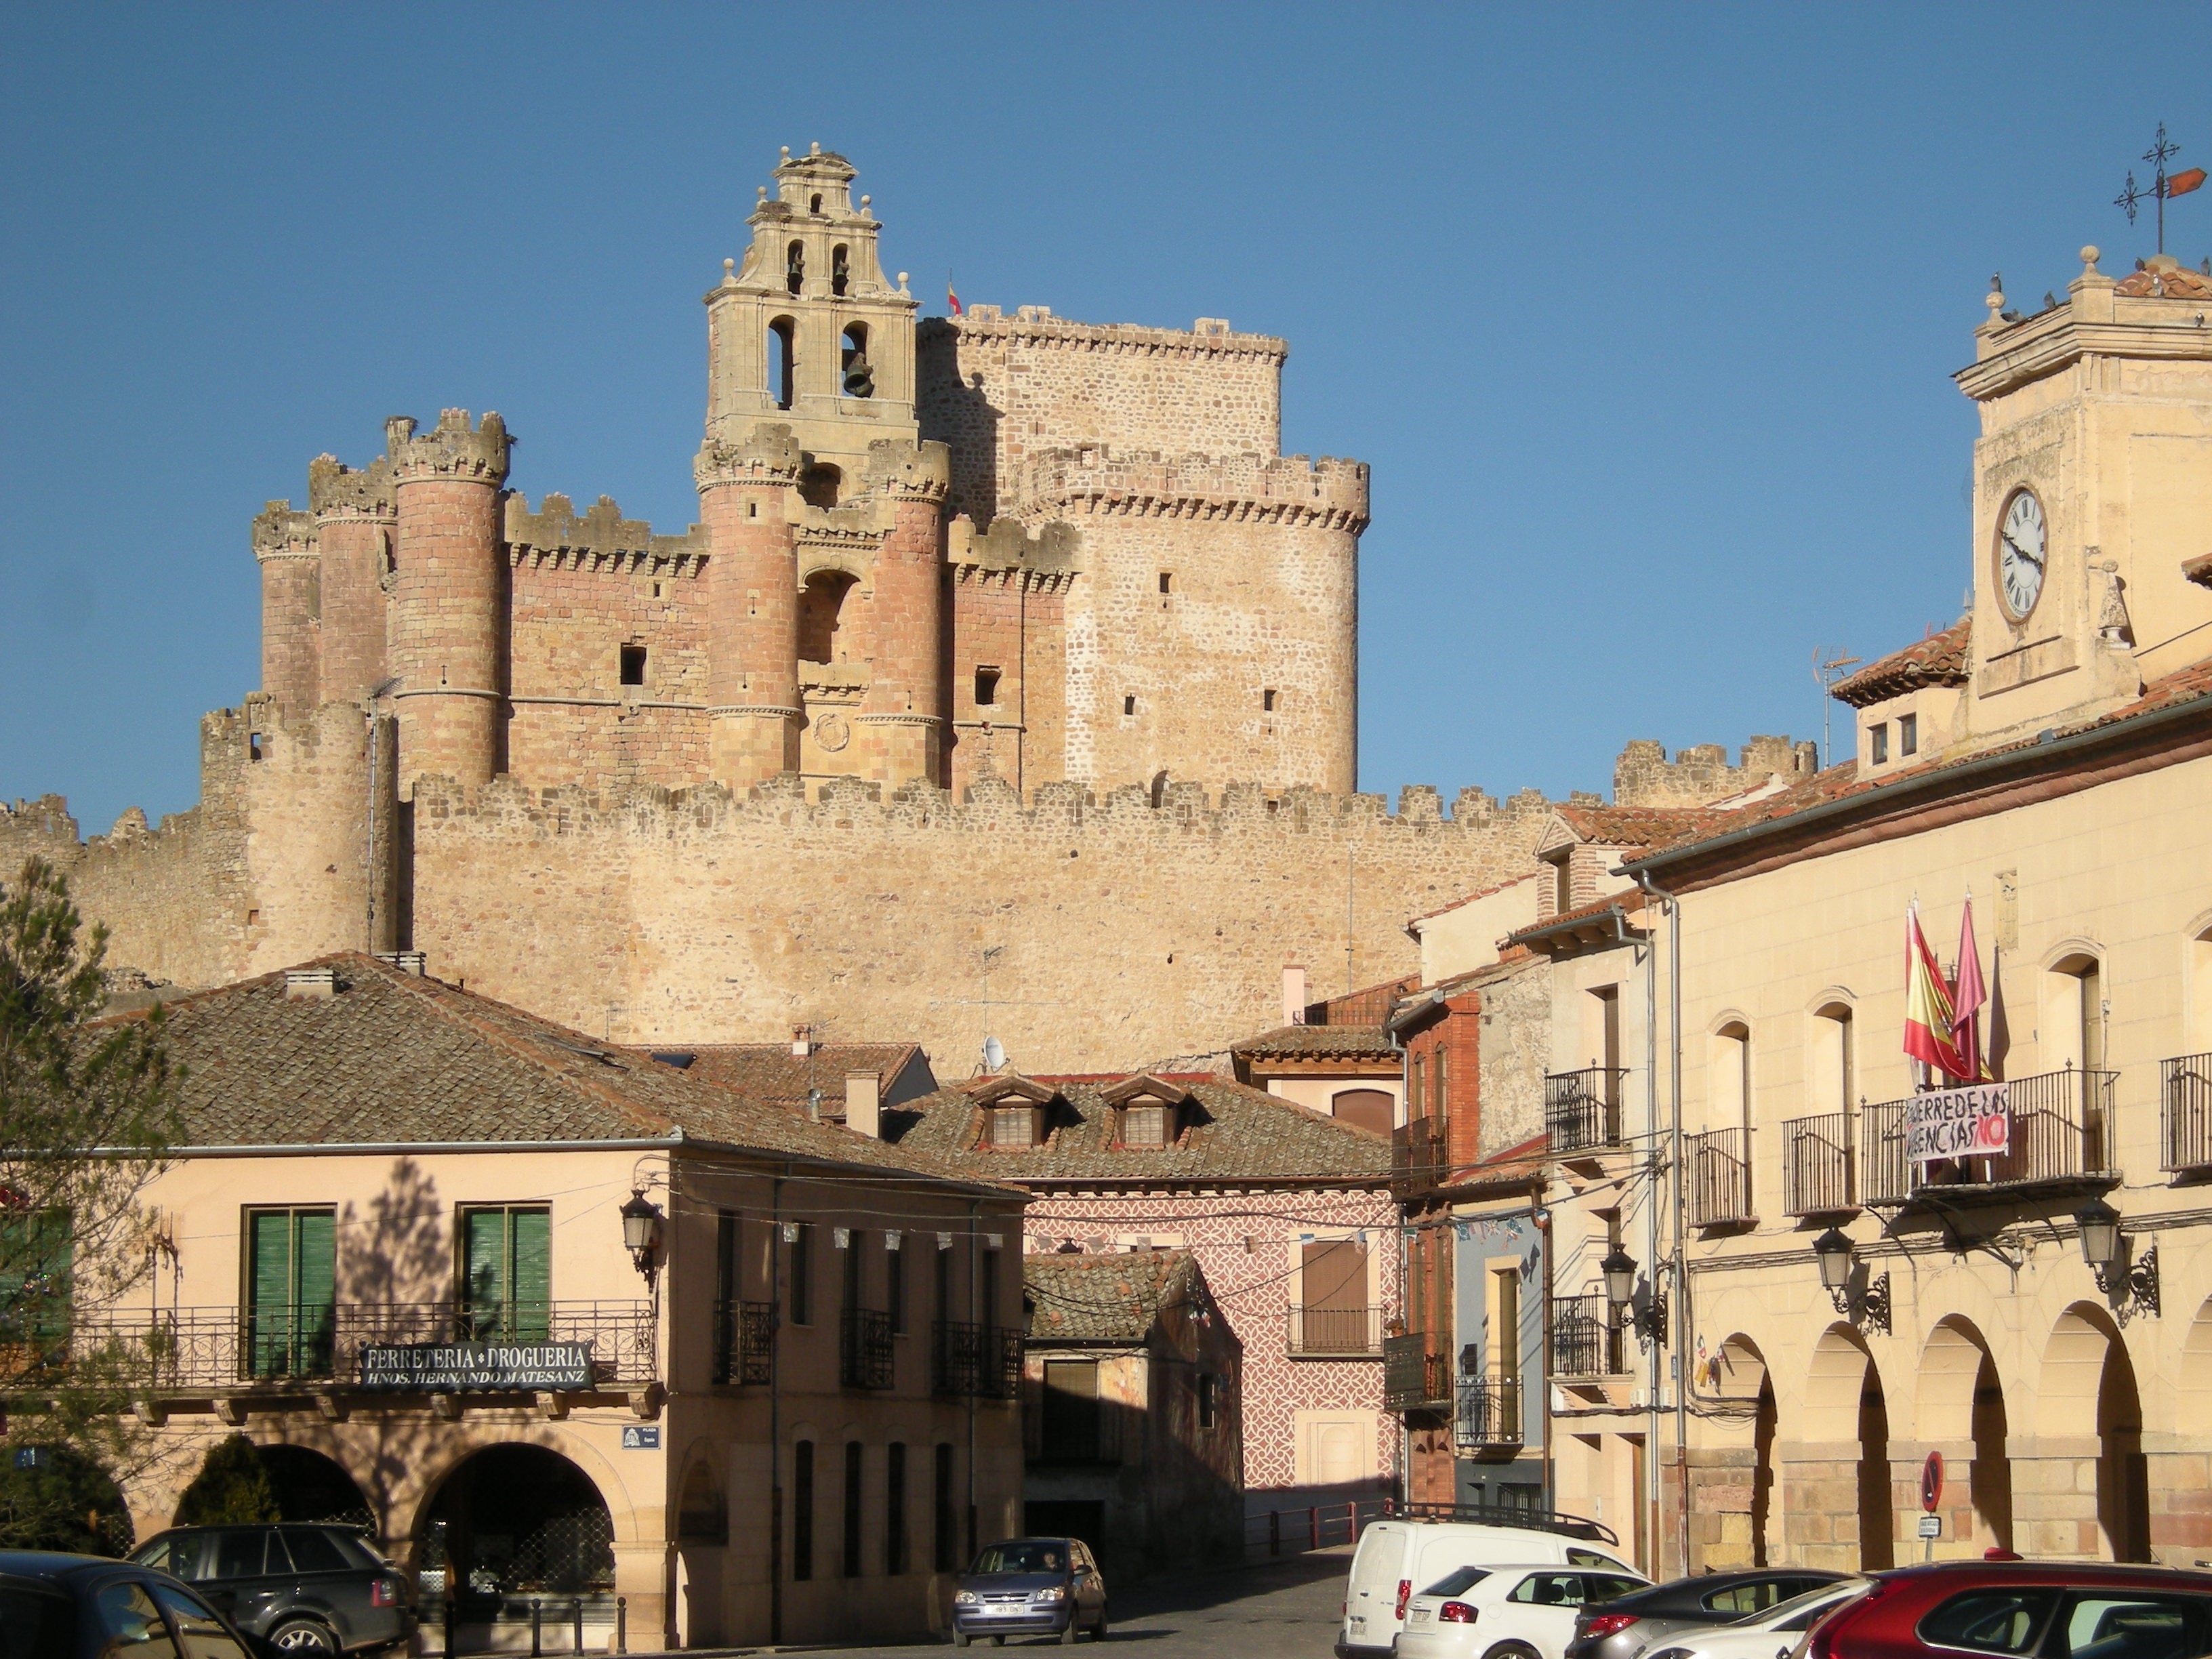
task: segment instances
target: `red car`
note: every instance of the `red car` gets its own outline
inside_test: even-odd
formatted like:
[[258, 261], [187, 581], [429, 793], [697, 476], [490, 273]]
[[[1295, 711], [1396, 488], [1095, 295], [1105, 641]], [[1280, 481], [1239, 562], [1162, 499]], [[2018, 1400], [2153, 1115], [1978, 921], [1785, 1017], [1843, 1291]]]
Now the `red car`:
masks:
[[1863, 1595], [1844, 1604], [1809, 1630], [1790, 1659], [1917, 1659], [1932, 1653], [1996, 1659], [2201, 1659], [2212, 1654], [2212, 1574], [2115, 1564], [1981, 1561], [1936, 1564], [1881, 1574]]

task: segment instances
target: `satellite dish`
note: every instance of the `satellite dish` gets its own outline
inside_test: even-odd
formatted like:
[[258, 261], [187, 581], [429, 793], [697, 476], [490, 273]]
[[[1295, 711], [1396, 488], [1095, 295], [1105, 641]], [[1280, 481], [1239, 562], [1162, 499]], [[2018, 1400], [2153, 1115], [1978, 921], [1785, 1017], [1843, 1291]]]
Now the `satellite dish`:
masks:
[[987, 1036], [983, 1045], [982, 1054], [985, 1066], [988, 1070], [994, 1072], [1005, 1064], [1006, 1052], [1002, 1044], [995, 1036]]

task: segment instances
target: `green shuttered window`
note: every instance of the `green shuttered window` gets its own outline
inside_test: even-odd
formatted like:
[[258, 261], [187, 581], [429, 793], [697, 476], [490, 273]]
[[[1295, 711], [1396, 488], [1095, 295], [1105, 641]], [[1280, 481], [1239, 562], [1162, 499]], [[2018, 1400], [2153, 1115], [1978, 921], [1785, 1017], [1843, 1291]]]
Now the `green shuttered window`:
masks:
[[325, 1376], [331, 1371], [335, 1319], [335, 1215], [327, 1208], [252, 1211], [248, 1217], [248, 1279], [250, 1361], [255, 1376]]
[[477, 1206], [461, 1212], [462, 1303], [471, 1334], [478, 1340], [541, 1341], [547, 1338], [550, 1322], [550, 1210], [542, 1206]]

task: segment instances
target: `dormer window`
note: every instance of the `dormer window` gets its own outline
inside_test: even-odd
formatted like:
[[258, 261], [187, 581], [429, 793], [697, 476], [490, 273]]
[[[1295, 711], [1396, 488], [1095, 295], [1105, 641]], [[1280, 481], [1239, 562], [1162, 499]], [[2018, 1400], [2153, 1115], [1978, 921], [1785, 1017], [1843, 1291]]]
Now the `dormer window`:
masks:
[[1041, 1144], [1040, 1109], [1030, 1102], [993, 1106], [989, 1112], [988, 1127], [990, 1145], [997, 1148], [1030, 1148]]
[[1133, 1148], [1160, 1148], [1169, 1143], [1168, 1120], [1170, 1109], [1163, 1103], [1132, 1103], [1122, 1109], [1121, 1139], [1123, 1146]]
[[993, 1079], [981, 1091], [977, 1102], [983, 1116], [979, 1144], [987, 1147], [1015, 1150], [1041, 1147], [1048, 1137], [1048, 1115], [1057, 1097], [1050, 1088], [1011, 1073]]
[[1186, 1091], [1150, 1077], [1139, 1075], [1103, 1092], [1102, 1101], [1116, 1114], [1115, 1140], [1120, 1146], [1129, 1149], [1160, 1149], [1176, 1146], [1185, 1126], [1185, 1107], [1191, 1098]]

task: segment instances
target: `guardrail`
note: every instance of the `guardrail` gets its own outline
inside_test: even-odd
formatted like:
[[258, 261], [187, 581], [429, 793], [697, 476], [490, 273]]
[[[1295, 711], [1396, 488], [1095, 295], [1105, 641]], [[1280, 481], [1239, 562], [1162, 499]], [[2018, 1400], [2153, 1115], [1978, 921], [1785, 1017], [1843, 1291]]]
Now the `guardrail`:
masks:
[[1551, 1347], [1553, 1375], [1562, 1377], [1588, 1377], [1622, 1374], [1625, 1370], [1622, 1329], [1602, 1289], [1553, 1299]]
[[1458, 1379], [1453, 1418], [1453, 1436], [1455, 1449], [1468, 1451], [1522, 1444], [1524, 1437], [1522, 1383], [1519, 1376], [1493, 1372], [1464, 1376]]
[[840, 1381], [842, 1387], [866, 1389], [888, 1389], [894, 1385], [894, 1354], [890, 1316], [888, 1312], [848, 1308], [843, 1311], [841, 1327]]
[[1449, 1356], [1426, 1352], [1426, 1337], [1419, 1332], [1383, 1339], [1385, 1409], [1394, 1411], [1443, 1408], [1449, 1404]]
[[1286, 1333], [1287, 1353], [1293, 1358], [1351, 1358], [1379, 1357], [1382, 1351], [1382, 1331], [1386, 1310], [1378, 1307], [1318, 1308], [1293, 1304], [1288, 1308]]
[[1571, 1072], [1550, 1074], [1545, 1078], [1546, 1121], [1551, 1151], [1558, 1154], [1616, 1147], [1622, 1144], [1620, 1098], [1622, 1080], [1628, 1075], [1626, 1068], [1592, 1066]]
[[2212, 1053], [2169, 1058], [2161, 1062], [2161, 1122], [2162, 1169], [2174, 1172], [2212, 1168]]
[[773, 1347], [777, 1321], [774, 1303], [726, 1300], [716, 1303], [716, 1341], [714, 1382], [725, 1384], [765, 1385], [771, 1381]]
[[2112, 1173], [2117, 1072], [2069, 1068], [2010, 1081], [2010, 1151], [2003, 1155], [1955, 1160], [1942, 1166], [1949, 1178], [1929, 1181], [1930, 1164], [1911, 1164], [1907, 1158], [1911, 1097], [1866, 1106], [1862, 1109], [1863, 1200], [1869, 1203], [1904, 1204], [1924, 1188], [2005, 1188], [2039, 1182], [2092, 1182]]
[[1713, 1131], [1690, 1137], [1686, 1153], [1688, 1172], [1691, 1225], [1703, 1227], [1740, 1224], [1752, 1219], [1748, 1129], [1739, 1127]]
[[1354, 1543], [1367, 1526], [1391, 1513], [1388, 1499], [1365, 1499], [1279, 1509], [1245, 1515], [1244, 1543], [1247, 1559], [1273, 1558]]
[[1783, 1124], [1784, 1214], [1795, 1218], [1837, 1213], [1854, 1207], [1849, 1112], [1845, 1111], [1789, 1120]]
[[946, 1396], [1012, 1399], [1018, 1395], [1024, 1346], [1021, 1332], [963, 1322], [938, 1321], [933, 1322], [932, 1346], [932, 1392]]

